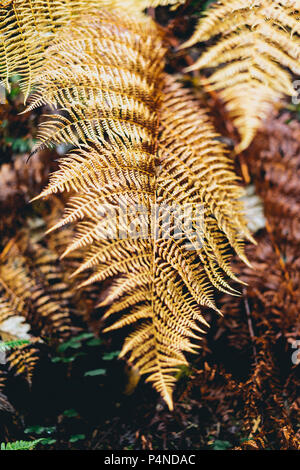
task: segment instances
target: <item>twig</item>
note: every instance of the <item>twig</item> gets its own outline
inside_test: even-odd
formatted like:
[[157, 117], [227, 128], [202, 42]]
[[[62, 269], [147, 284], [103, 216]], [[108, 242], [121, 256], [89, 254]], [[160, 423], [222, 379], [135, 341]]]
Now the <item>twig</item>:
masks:
[[248, 326], [251, 339], [252, 343], [254, 359], [256, 364], [257, 364], [257, 352], [255, 344], [255, 337], [252, 320], [250, 307], [248, 302], [246, 289], [244, 287], [243, 291], [243, 295], [245, 307], [245, 309], [247, 317]]

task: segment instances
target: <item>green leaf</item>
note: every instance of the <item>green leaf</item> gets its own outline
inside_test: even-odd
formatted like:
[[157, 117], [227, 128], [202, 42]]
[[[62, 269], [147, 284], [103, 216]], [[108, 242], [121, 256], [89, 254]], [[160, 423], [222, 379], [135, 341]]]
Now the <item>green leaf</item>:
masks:
[[68, 341], [63, 343], [58, 346], [57, 351], [61, 353], [65, 352], [67, 349], [71, 347], [72, 343], [71, 341]]
[[76, 358], [75, 356], [71, 356], [73, 357], [63, 358], [61, 359], [63, 363], [69, 363], [73, 362]]
[[58, 357], [53, 357], [52, 359], [51, 357], [51, 362], [54, 363], [62, 362], [62, 358]]
[[63, 412], [63, 415], [69, 418], [75, 417], [78, 416], [78, 412], [76, 410], [72, 409], [68, 409]]
[[56, 431], [56, 427], [44, 427], [39, 425], [36, 425], [26, 428], [24, 432], [27, 434], [31, 434], [32, 433], [40, 435], [44, 433], [51, 434], [55, 432]]
[[97, 370], [92, 370], [85, 373], [84, 376], [92, 376], [105, 375], [106, 373], [106, 369], [95, 369]]
[[57, 440], [52, 438], [44, 438], [41, 440], [41, 444], [44, 445], [51, 445], [57, 442]]
[[94, 334], [92, 333], [83, 333], [79, 335], [75, 337], [74, 337], [67, 341], [59, 345], [57, 351], [58, 349], [58, 352], [62, 353], [64, 352], [69, 348], [77, 349], [81, 347], [81, 342], [86, 339], [89, 339], [94, 338]]
[[83, 434], [79, 434], [75, 435], [72, 435], [69, 440], [69, 442], [74, 443], [80, 440], [86, 439], [84, 438], [87, 437]]
[[17, 83], [22, 79], [21, 75], [17, 74], [15, 74], [10, 77], [10, 82], [13, 83]]
[[104, 342], [100, 339], [98, 338], [94, 338], [89, 341], [87, 343], [88, 346], [98, 346], [102, 344]]
[[87, 339], [94, 338], [94, 334], [92, 333], [83, 333], [79, 335], [78, 336], [73, 338], [73, 340], [80, 341]]
[[104, 360], [112, 360], [118, 357], [120, 353], [120, 351], [112, 351], [114, 352], [106, 353], [104, 354], [102, 358]]
[[24, 153], [30, 151], [35, 143], [34, 139], [23, 138], [7, 137], [4, 140], [12, 149], [14, 153]]
[[230, 448], [232, 448], [232, 444], [228, 441], [216, 440], [211, 444], [213, 450], [226, 450]]

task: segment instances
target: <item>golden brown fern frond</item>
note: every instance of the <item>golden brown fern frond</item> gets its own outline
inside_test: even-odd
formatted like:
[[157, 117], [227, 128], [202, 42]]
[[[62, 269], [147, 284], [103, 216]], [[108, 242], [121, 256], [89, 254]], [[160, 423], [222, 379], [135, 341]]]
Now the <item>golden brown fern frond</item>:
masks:
[[41, 355], [40, 349], [43, 342], [50, 345], [66, 339], [72, 334], [73, 329], [71, 320], [72, 294], [71, 290], [64, 280], [64, 274], [57, 262], [57, 254], [44, 246], [41, 242], [31, 240], [33, 233], [24, 230], [17, 239], [12, 239], [5, 247], [0, 255], [0, 336], [3, 341], [17, 343], [11, 350], [6, 351], [6, 365], [16, 375], [21, 375], [31, 384], [33, 374]]
[[29, 344], [25, 344], [20, 346], [16, 348], [8, 354], [6, 360], [10, 370], [16, 375], [19, 375], [25, 378], [30, 386], [31, 385], [33, 376], [38, 362], [40, 358], [39, 339], [33, 338]]
[[267, 117], [274, 105], [285, 95], [295, 95], [291, 73], [299, 74], [300, 70], [299, 62], [300, 52], [300, 24], [299, 20], [300, 4], [297, 0], [284, 1], [280, 0], [262, 0], [258, 1], [246, 0], [230, 0], [214, 3], [200, 21], [192, 37], [182, 47], [188, 47], [198, 42], [206, 41], [220, 35], [220, 39], [206, 50], [189, 70], [216, 68], [206, 81], [210, 89], [219, 91], [240, 134], [241, 141], [237, 148], [238, 152], [246, 148], [252, 140], [263, 119]]
[[[9, 289], [9, 287], [1, 276], [0, 283], [0, 329], [1, 351], [5, 364], [17, 375], [22, 375], [30, 385], [36, 364], [39, 360], [39, 350], [38, 343], [42, 342], [41, 339], [30, 334], [30, 326], [26, 320], [26, 312], [28, 315], [28, 311], [22, 299]], [[16, 346], [6, 346], [13, 344]]]
[[[61, 163], [59, 171], [53, 175], [48, 186], [41, 196], [63, 191], [72, 192], [64, 218], [52, 228], [59, 228], [71, 222], [79, 222], [75, 239], [65, 252], [64, 257], [79, 248], [85, 250], [85, 258], [75, 275], [88, 270], [90, 275], [80, 286], [86, 286], [97, 281], [111, 280], [110, 294], [104, 302], [109, 306], [105, 318], [115, 320], [107, 329], [138, 324], [126, 340], [121, 354], [152, 382], [171, 408], [176, 370], [186, 362], [183, 352], [195, 352], [198, 346], [197, 339], [207, 325], [199, 306], [216, 308], [213, 299], [213, 288], [233, 292], [226, 280], [227, 276], [234, 277], [229, 265], [231, 248], [243, 257], [240, 239], [247, 234], [237, 201], [240, 191], [218, 136], [192, 95], [163, 73], [165, 52], [160, 31], [148, 18], [138, 21], [125, 15], [102, 11], [92, 16], [85, 15], [79, 20], [70, 21], [44, 53], [44, 60], [33, 80], [36, 91], [29, 106], [48, 104], [59, 110], [41, 125], [41, 145], [68, 143], [75, 147]], [[187, 219], [190, 225], [186, 228], [182, 223], [182, 212], [188, 209]], [[173, 223], [170, 232], [169, 219]]]
[[[45, 102], [64, 110], [64, 114], [52, 115], [49, 121], [42, 124], [40, 135], [43, 145], [68, 142], [73, 145], [92, 143], [107, 146], [107, 141], [125, 151], [132, 146], [141, 152], [153, 154], [154, 148], [154, 139], [158, 123], [157, 117], [159, 78], [163, 63], [164, 50], [157, 30], [148, 19], [139, 22], [117, 14], [111, 15], [103, 11], [96, 17], [85, 16], [79, 22], [75, 22], [61, 34], [58, 43], [51, 46], [47, 53], [47, 60], [36, 81], [39, 90], [38, 97], [34, 95], [31, 107]], [[140, 154], [139, 160], [152, 160], [145, 154]]]
[[[79, 221], [76, 238], [62, 256], [66, 256], [78, 248], [86, 250], [85, 261], [74, 274], [92, 269], [90, 277], [80, 285], [86, 286], [97, 281], [112, 279], [109, 297], [102, 303], [108, 305], [114, 301], [104, 317], [109, 319], [126, 310], [107, 330], [138, 323], [134, 332], [127, 338], [121, 354], [137, 367], [141, 374], [145, 373], [172, 409], [171, 396], [175, 381], [175, 373], [180, 365], [187, 364], [182, 351], [195, 352], [196, 345], [191, 344], [207, 325], [198, 304], [215, 308], [213, 300], [213, 286], [226, 291], [230, 289], [222, 273], [233, 276], [228, 263], [230, 244], [243, 256], [239, 238], [246, 232], [236, 200], [240, 194], [224, 150], [207, 118], [191, 95], [171, 79], [162, 75], [162, 51], [155, 29], [147, 33], [147, 49], [142, 47], [145, 31], [140, 31], [140, 46], [135, 33], [135, 47], [138, 52], [132, 61], [122, 54], [123, 22], [111, 45], [120, 55], [118, 62], [128, 74], [138, 64], [140, 78], [130, 83], [133, 109], [139, 106], [144, 114], [137, 133], [138, 112], [121, 121], [111, 106], [112, 123], [107, 116], [106, 132], [109, 136], [109, 143], [104, 139], [102, 128], [95, 127], [93, 139], [89, 129], [78, 133], [83, 144], [62, 160], [60, 170], [51, 177], [50, 184], [40, 196], [67, 190], [73, 193], [64, 218], [52, 228], [57, 229], [71, 222]], [[68, 110], [77, 106], [56, 81], [64, 78], [58, 67], [77, 71], [77, 59], [72, 50], [67, 58], [64, 52], [77, 46], [75, 39], [77, 33], [75, 29], [66, 33], [71, 43], [56, 44], [55, 51], [64, 51], [55, 64], [55, 71], [47, 70], [40, 94]], [[114, 63], [109, 66], [101, 38], [106, 29], [94, 19], [94, 38], [88, 42], [80, 39], [80, 47], [87, 55], [83, 63], [94, 63], [93, 74], [96, 78], [105, 63], [108, 72], [98, 80], [100, 90], [111, 73], [126, 73], [115, 69]], [[179, 239], [169, 234], [166, 219], [175, 217], [175, 228], [180, 228], [180, 209], [185, 206], [195, 209], [205, 207], [193, 219], [196, 228], [204, 216], [205, 231], [199, 228], [186, 235], [181, 233]], [[115, 89], [121, 81], [106, 87], [106, 96], [99, 92], [98, 100], [92, 98], [92, 105], [100, 110], [109, 96], [112, 104], [121, 102], [115, 99]], [[82, 89], [91, 87], [89, 75], [80, 75]], [[128, 103], [128, 83], [124, 83], [122, 101], [126, 110]], [[125, 31], [128, 51], [132, 31], [127, 27]], [[157, 136], [158, 110], [161, 115], [161, 135]], [[100, 55], [94, 55], [94, 42], [104, 52]], [[85, 99], [85, 94], [82, 113], [86, 116], [88, 103]], [[135, 238], [128, 230], [129, 225], [137, 229]], [[53, 141], [53, 132], [49, 131], [45, 141]], [[79, 139], [75, 131], [72, 137], [73, 143], [78, 144]], [[152, 107], [153, 113], [145, 113], [145, 104]], [[161, 99], [160, 84], [165, 81], [164, 92]], [[155, 161], [155, 148], [159, 148], [159, 159]], [[233, 200], [224, 200], [226, 192]], [[116, 138], [116, 124], [121, 138]]]
[[23, 317], [30, 326], [30, 330], [33, 334], [46, 340], [67, 338], [71, 332], [71, 321], [68, 306], [71, 294], [63, 280], [62, 274], [56, 265], [57, 257], [42, 245], [28, 242], [27, 234], [17, 242], [13, 240], [7, 244], [1, 255], [0, 272], [1, 302], [0, 324], [14, 317]]
[[55, 0], [48, 1], [31, 0], [14, 0], [1, 3], [0, 18], [0, 76], [5, 82], [8, 89], [10, 89], [9, 78], [15, 74], [21, 75], [21, 87], [24, 93], [26, 101], [32, 88], [34, 78], [44, 60], [44, 52], [56, 35], [58, 30], [77, 18], [85, 14], [96, 12], [102, 7], [111, 8], [122, 7], [136, 14], [142, 9], [142, 5], [138, 8], [137, 3], [132, 0]]
[[[31, 385], [32, 378], [35, 366], [39, 360], [39, 347], [38, 343], [42, 343], [40, 339], [35, 337], [28, 333], [30, 326], [25, 323], [25, 318], [17, 314], [16, 310], [12, 304], [9, 304], [7, 297], [5, 299], [1, 291], [0, 304], [0, 345], [1, 363], [7, 365], [9, 369], [12, 369], [16, 375], [22, 375], [25, 379]], [[5, 367], [3, 367], [2, 381], [0, 378], [0, 389], [4, 388], [6, 380]], [[9, 308], [11, 311], [11, 315], [9, 318], [7, 315]]]

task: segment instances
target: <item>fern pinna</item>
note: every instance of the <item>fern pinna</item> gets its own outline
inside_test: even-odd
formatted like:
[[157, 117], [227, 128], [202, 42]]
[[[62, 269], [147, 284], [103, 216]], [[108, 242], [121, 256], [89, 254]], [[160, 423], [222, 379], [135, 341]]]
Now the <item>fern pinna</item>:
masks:
[[[251, 238], [244, 223], [238, 198], [242, 195], [225, 150], [206, 115], [193, 95], [164, 73], [164, 56], [163, 33], [150, 19], [141, 15], [128, 17], [123, 13], [109, 12], [102, 9], [96, 13], [72, 19], [62, 28], [45, 50], [33, 73], [32, 84], [35, 90], [28, 103], [31, 108], [45, 104], [56, 110], [41, 125], [39, 147], [67, 143], [74, 148], [62, 159], [60, 169], [52, 175], [49, 185], [38, 197], [46, 197], [53, 193], [66, 191], [72, 193], [64, 217], [52, 230], [77, 221], [77, 236], [62, 256], [66, 256], [79, 248], [85, 250], [85, 259], [74, 275], [87, 271], [89, 275], [81, 287], [100, 281], [111, 279], [110, 291], [102, 304], [109, 306], [105, 316], [110, 321], [106, 331], [128, 325], [136, 324], [126, 340], [121, 354], [152, 382], [172, 410], [172, 393], [178, 368], [187, 363], [183, 352], [195, 352], [199, 345], [198, 339], [205, 331], [208, 325], [201, 312], [201, 305], [216, 309], [213, 299], [213, 288], [233, 293], [225, 277], [235, 278], [229, 264], [231, 249], [235, 250], [245, 261], [241, 241], [244, 236]], [[190, 211], [188, 229], [182, 226], [182, 206]], [[169, 230], [169, 219], [175, 231]]]
[[239, 152], [248, 147], [260, 126], [263, 119], [267, 118], [276, 103], [285, 95], [298, 95], [292, 83], [292, 73], [299, 75], [300, 71], [299, 61], [300, 53], [300, 25], [299, 21], [300, 5], [299, 0], [223, 0], [212, 4], [199, 23], [193, 35], [182, 47], [189, 47], [199, 42], [204, 42], [214, 38], [218, 38], [200, 57], [188, 70], [209, 69], [213, 71], [205, 81], [210, 89], [218, 91], [226, 104], [229, 113], [241, 136], [241, 141], [235, 150]]

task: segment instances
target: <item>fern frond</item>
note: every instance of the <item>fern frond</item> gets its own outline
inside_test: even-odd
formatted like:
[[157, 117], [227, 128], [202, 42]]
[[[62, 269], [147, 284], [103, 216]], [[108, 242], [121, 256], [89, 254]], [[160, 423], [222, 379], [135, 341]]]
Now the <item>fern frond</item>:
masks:
[[[31, 385], [34, 372], [36, 365], [39, 360], [39, 343], [42, 341], [38, 338], [35, 338], [26, 334], [24, 336], [29, 337], [29, 339], [23, 339], [21, 331], [18, 328], [18, 319], [23, 317], [15, 317], [10, 317], [10, 321], [5, 321], [0, 324], [0, 327], [4, 329], [0, 331], [0, 336], [3, 341], [0, 342], [0, 351], [5, 352], [5, 363], [7, 363], [9, 369], [12, 370], [15, 375], [20, 375], [27, 380], [27, 382]], [[13, 331], [13, 334], [7, 331], [8, 330]]]
[[2, 393], [5, 388], [6, 378], [6, 374], [1, 368], [0, 371], [0, 396], [4, 394]]
[[[97, 18], [84, 17], [79, 24], [73, 23], [71, 29], [65, 32], [65, 38], [61, 32], [59, 42], [51, 47], [47, 54], [47, 60], [36, 81], [41, 99], [37, 98], [31, 106], [45, 102], [62, 108], [66, 115], [58, 114], [53, 116], [42, 125], [39, 136], [43, 145], [48, 145], [67, 142], [76, 146], [89, 143], [101, 144], [107, 147], [107, 141], [123, 150], [128, 151], [133, 146], [143, 152], [153, 152], [153, 136], [157, 130], [157, 117], [156, 112], [159, 96], [155, 87], [159, 86], [157, 80], [162, 66], [155, 69], [155, 65], [162, 61], [165, 51], [161, 44], [160, 38], [155, 39], [156, 30], [151, 22], [143, 21], [139, 27], [135, 20], [130, 20], [130, 34], [123, 18], [114, 13], [114, 21], [109, 24], [109, 18], [103, 11]], [[87, 29], [89, 34], [86, 40], [84, 33]], [[143, 47], [139, 38], [143, 37]], [[154, 80], [150, 84], [148, 77]], [[119, 22], [119, 28], [114, 22]], [[110, 50], [109, 57], [106, 50]], [[78, 62], [84, 65], [78, 66]]]
[[[7, 354], [5, 360], [8, 364], [10, 369], [13, 370], [16, 375], [21, 375], [26, 379], [29, 384], [31, 384], [34, 370], [39, 358], [39, 349], [34, 345], [40, 341], [35, 338], [30, 338], [30, 340], [21, 339], [14, 334], [7, 333], [7, 331], [0, 331], [0, 336], [3, 341], [0, 341], [0, 352]], [[6, 321], [1, 326], [7, 329], [8, 325]], [[12, 324], [14, 321], [16, 326], [16, 317], [12, 317]], [[3, 376], [3, 384], [5, 380], [5, 376]]]
[[[77, 221], [77, 235], [62, 256], [68, 256], [78, 249], [85, 251], [84, 261], [75, 274], [88, 273], [81, 283], [81, 287], [105, 280], [111, 280], [109, 295], [104, 302], [108, 307], [106, 315], [109, 329], [132, 325], [133, 330], [126, 340], [121, 354], [152, 383], [172, 409], [172, 394], [179, 366], [187, 364], [184, 353], [195, 353], [199, 347], [199, 339], [208, 326], [202, 312], [202, 305], [217, 310], [213, 298], [214, 288], [233, 293], [226, 277], [235, 278], [229, 263], [231, 251], [235, 250], [245, 261], [241, 240], [245, 236], [250, 237], [241, 213], [242, 207], [237, 200], [241, 193], [225, 150], [204, 111], [199, 111], [199, 104], [192, 94], [163, 73], [165, 51], [162, 34], [149, 18], [135, 19], [122, 14], [101, 11], [68, 22], [44, 53], [43, 62], [34, 73], [33, 84], [36, 90], [29, 105], [34, 108], [44, 103], [58, 109], [41, 126], [39, 147], [59, 143], [71, 143], [75, 148], [61, 163], [60, 169], [51, 178], [50, 183], [40, 197], [63, 191], [71, 191], [71, 197], [63, 218], [53, 229]], [[41, 289], [32, 299], [45, 308], [46, 300]], [[182, 211], [185, 207], [189, 212], [187, 216], [190, 226], [182, 225]], [[59, 330], [59, 322], [53, 326]], [[52, 316], [44, 313], [43, 318]]]
[[2, 340], [0, 344], [0, 350], [6, 353], [6, 362], [8, 367], [16, 375], [22, 375], [30, 385], [38, 361], [40, 357], [40, 345], [44, 342], [63, 340], [71, 335], [70, 299], [72, 294], [65, 282], [61, 271], [57, 264], [57, 255], [36, 242], [30, 242], [26, 232], [17, 240], [13, 240], [7, 244], [0, 256], [0, 336]]
[[39, 343], [39, 340], [32, 340], [30, 344], [21, 346], [17, 348], [13, 351], [7, 356], [7, 362], [11, 371], [16, 375], [20, 375], [26, 379], [29, 385], [31, 385], [34, 372], [38, 362], [40, 358], [40, 351], [37, 343], [35, 346], [35, 342]]
[[[0, 324], [8, 320], [13, 317], [19, 316], [23, 317], [30, 323], [33, 330], [38, 331], [40, 336], [47, 338], [65, 338], [70, 334], [71, 328], [70, 314], [66, 305], [65, 296], [70, 297], [67, 287], [62, 281], [62, 275], [59, 269], [55, 265], [57, 256], [41, 246], [27, 246], [28, 240], [20, 240], [21, 246], [16, 243], [10, 244], [8, 248], [4, 250], [5, 255], [1, 258], [0, 269], [0, 296], [1, 303]], [[24, 252], [23, 247], [24, 243], [26, 247]]]
[[15, 0], [1, 4], [0, 21], [1, 34], [0, 39], [0, 76], [5, 81], [6, 87], [10, 90], [9, 78], [17, 73], [21, 78], [21, 86], [26, 102], [33, 85], [34, 78], [44, 60], [44, 52], [55, 37], [60, 28], [65, 27], [71, 22], [86, 14], [97, 13], [101, 7], [112, 8], [124, 8], [136, 15], [143, 9], [143, 5], [137, 6], [137, 3], [132, 0], [55, 0], [48, 1], [32, 0], [27, 1], [21, 0]]
[[[15, 340], [7, 341], [0, 341], [0, 352], [3, 352], [20, 347], [20, 346], [27, 345], [30, 343], [28, 340], [16, 339]], [[1, 333], [0, 334], [2, 337]]]
[[5, 443], [1, 443], [0, 450], [4, 451], [13, 450], [19, 451], [24, 450], [33, 450], [42, 440], [43, 442], [43, 438], [41, 438], [36, 440], [30, 441], [20, 441]]
[[[167, 76], [161, 107], [161, 132], [158, 141], [160, 155], [154, 172], [147, 169], [145, 155], [122, 150], [120, 157], [116, 147], [114, 156], [107, 145], [102, 149], [98, 145], [75, 152], [62, 159], [61, 168], [52, 176], [49, 186], [41, 195], [46, 197], [53, 192], [71, 190], [79, 195], [72, 198], [64, 219], [55, 228], [76, 220], [85, 219], [78, 226], [78, 235], [63, 256], [79, 248], [86, 248], [86, 261], [76, 270], [76, 275], [87, 269], [93, 269], [93, 273], [81, 286], [86, 286], [94, 282], [121, 275], [120, 279], [112, 282], [109, 296], [104, 302], [105, 306], [113, 303], [104, 317], [109, 319], [130, 308], [130, 312], [113, 323], [106, 331], [142, 322], [128, 338], [121, 353], [153, 382], [171, 408], [172, 404], [171, 393], [176, 380], [175, 373], [179, 366], [187, 363], [181, 351], [194, 352], [199, 345], [190, 343], [203, 333], [208, 325], [202, 315], [198, 303], [215, 309], [212, 285], [222, 290], [230, 289], [222, 272], [235, 278], [229, 267], [228, 240], [239, 254], [243, 256], [239, 240], [247, 231], [240, 212], [241, 208], [237, 200], [240, 195], [228, 158], [204, 112], [200, 111], [198, 103], [191, 93]], [[119, 239], [113, 229], [125, 230], [137, 215], [141, 231], [153, 230], [152, 208], [173, 205], [183, 206], [186, 202], [205, 206], [206, 234], [198, 233], [203, 239], [203, 247], [198, 249], [195, 240], [179, 240], [166, 238], [163, 216], [154, 221], [158, 232], [153, 240], [147, 231], [147, 237]], [[121, 208], [126, 209], [129, 203], [142, 207], [141, 213], [134, 212], [125, 223], [120, 217], [120, 194], [127, 194], [130, 188], [132, 199], [121, 200]], [[110, 202], [116, 213], [106, 215], [102, 205]], [[147, 189], [147, 197], [139, 198], [140, 188]], [[185, 245], [187, 241], [195, 245], [192, 250], [187, 250]], [[224, 203], [224, 194], [229, 194], [230, 198]], [[118, 198], [113, 200], [116, 189]]]
[[297, 95], [292, 83], [291, 72], [298, 75], [300, 71], [299, 61], [300, 53], [300, 24], [299, 20], [300, 6], [298, 1], [266, 0], [256, 1], [248, 0], [242, 1], [234, 0], [216, 2], [204, 15], [200, 21], [193, 35], [182, 47], [189, 47], [198, 42], [203, 42], [220, 35], [220, 39], [205, 51], [201, 56], [188, 70], [206, 69], [217, 68], [205, 81], [209, 89], [218, 91], [225, 102], [230, 115], [241, 136], [241, 141], [237, 147], [237, 152], [244, 150], [251, 142], [263, 119], [267, 117], [275, 104], [286, 95]]

